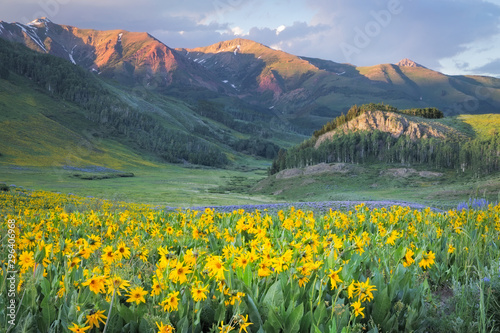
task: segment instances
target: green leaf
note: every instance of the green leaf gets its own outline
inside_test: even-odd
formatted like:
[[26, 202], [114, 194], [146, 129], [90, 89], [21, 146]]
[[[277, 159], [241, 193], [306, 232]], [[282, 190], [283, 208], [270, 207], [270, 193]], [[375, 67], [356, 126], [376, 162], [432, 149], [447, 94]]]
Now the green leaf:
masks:
[[45, 278], [44, 277], [40, 284], [41, 286], [42, 294], [46, 297], [48, 298], [50, 294], [51, 289], [50, 282]]
[[40, 301], [40, 306], [42, 309], [42, 319], [45, 329], [50, 326], [50, 325], [56, 318], [56, 310], [52, 304], [49, 304], [49, 298], [45, 297], [41, 303]]
[[117, 310], [121, 318], [122, 318], [126, 321], [124, 322], [129, 322], [134, 321], [136, 316], [135, 315], [129, 307], [123, 305], [119, 305]]
[[256, 327], [262, 328], [263, 323], [262, 320], [261, 316], [252, 298], [247, 293], [245, 296], [246, 303], [248, 308], [250, 320], [255, 326]]
[[[294, 333], [298, 332], [300, 328], [300, 322], [303, 316], [304, 311], [304, 307], [303, 303], [299, 303], [301, 304], [293, 309], [293, 310], [286, 319], [285, 324], [285, 332]], [[289, 305], [292, 306], [294, 305]]]
[[313, 323], [314, 333], [324, 333], [314, 324]]
[[329, 317], [328, 316], [325, 304], [322, 302], [321, 302], [314, 312], [314, 321], [317, 323], [322, 323], [326, 321], [325, 318]]
[[267, 292], [262, 301], [262, 304], [269, 307], [272, 306], [278, 307], [281, 304], [283, 304], [283, 292], [281, 288], [281, 283], [278, 279], [270, 286]]
[[272, 327], [278, 331], [280, 331], [283, 327], [282, 325], [283, 319], [276, 311], [274, 308], [270, 308], [268, 314], [267, 320], [266, 320], [265, 324], [271, 325]]
[[312, 327], [313, 323], [313, 315], [312, 311], [308, 311], [303, 317], [300, 321], [300, 331], [302, 332], [306, 331], [310, 331]]
[[151, 325], [149, 323], [145, 318], [142, 318], [139, 325], [139, 332], [143, 333], [147, 333], [152, 331]]
[[253, 275], [254, 275], [251, 269], [250, 265], [247, 265], [244, 272], [242, 281], [249, 287], [251, 286]]
[[372, 315], [373, 319], [376, 324], [382, 324], [386, 316], [390, 309], [391, 305], [391, 301], [388, 295], [387, 287], [374, 294]]

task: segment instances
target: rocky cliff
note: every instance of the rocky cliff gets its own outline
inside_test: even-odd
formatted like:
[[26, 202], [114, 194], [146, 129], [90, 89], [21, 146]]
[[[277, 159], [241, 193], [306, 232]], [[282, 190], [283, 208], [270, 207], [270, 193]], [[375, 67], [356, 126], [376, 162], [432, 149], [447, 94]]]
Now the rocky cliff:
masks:
[[400, 114], [392, 112], [374, 111], [369, 111], [339, 127], [333, 131], [328, 132], [318, 137], [315, 145], [316, 149], [322, 143], [331, 139], [336, 133], [355, 131], [371, 131], [378, 130], [383, 132], [390, 133], [393, 137], [397, 138], [403, 135], [409, 136], [413, 139], [428, 138], [444, 138], [452, 133], [458, 134], [457, 131], [447, 126], [432, 120], [426, 120], [422, 118], [410, 117]]

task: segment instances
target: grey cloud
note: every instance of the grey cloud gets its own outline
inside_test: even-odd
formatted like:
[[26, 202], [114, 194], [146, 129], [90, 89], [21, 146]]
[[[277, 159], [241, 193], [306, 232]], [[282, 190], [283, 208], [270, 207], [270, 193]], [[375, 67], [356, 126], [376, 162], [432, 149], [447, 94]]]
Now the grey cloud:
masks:
[[[464, 50], [464, 44], [496, 34], [499, 30], [500, 7], [494, 4], [480, 1], [424, 0], [417, 1], [403, 0], [369, 1], [357, 0], [346, 1], [336, 0], [310, 0], [308, 4], [319, 11], [312, 22], [328, 24], [333, 28], [325, 34], [331, 43], [327, 44], [317, 42], [315, 50], [318, 55], [331, 59], [350, 61], [355, 64], [367, 65], [385, 62], [395, 62], [404, 57], [409, 57], [430, 67], [437, 67], [439, 59], [452, 56]], [[342, 50], [341, 46], [352, 46], [351, 53]], [[382, 12], [391, 16], [381, 16]]]
[[497, 58], [487, 64], [477, 68], [472, 69], [474, 72], [481, 73], [498, 77], [500, 76], [500, 58]]

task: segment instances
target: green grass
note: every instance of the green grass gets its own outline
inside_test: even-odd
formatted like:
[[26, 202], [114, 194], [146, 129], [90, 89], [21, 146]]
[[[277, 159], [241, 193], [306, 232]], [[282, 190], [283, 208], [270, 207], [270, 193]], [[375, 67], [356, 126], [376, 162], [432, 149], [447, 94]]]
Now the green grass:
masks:
[[[264, 178], [265, 173], [262, 169], [233, 170], [198, 168], [189, 168], [178, 165], [166, 165], [154, 167], [130, 167], [119, 170], [123, 172], [132, 172], [135, 177], [118, 177], [114, 178], [89, 180], [75, 177], [74, 173], [85, 174], [84, 172], [79, 172], [58, 167], [24, 167], [0, 166], [0, 183], [11, 185], [22, 186], [26, 188], [76, 194], [82, 196], [90, 196], [112, 200], [131, 202], [138, 202], [156, 205], [163, 205], [175, 207], [183, 207], [201, 205], [223, 205], [263, 203], [274, 202], [274, 198], [263, 195], [250, 195], [241, 189], [241, 184], [231, 185], [234, 180], [244, 178], [247, 183], [255, 183]], [[86, 174], [90, 176], [99, 176], [94, 172]], [[107, 175], [104, 171], [101, 175]], [[223, 191], [219, 190], [224, 187]]]
[[459, 119], [473, 128], [474, 132], [480, 137], [489, 137], [495, 130], [496, 132], [500, 131], [500, 114], [485, 114], [483, 115], [462, 115], [458, 116], [458, 120]]
[[347, 165], [350, 170], [345, 173], [327, 173], [308, 175], [300, 175], [295, 177], [279, 179], [274, 175], [256, 185], [253, 189], [254, 193], [270, 195], [281, 201], [355, 201], [386, 200], [405, 201], [418, 203], [434, 207], [450, 208], [470, 198], [484, 198], [490, 201], [500, 201], [500, 175], [492, 175], [479, 180], [466, 176], [458, 175], [453, 171], [447, 171], [436, 177], [429, 177], [421, 176], [418, 172], [423, 171], [438, 172], [435, 170], [423, 169], [416, 167], [410, 167], [418, 173], [404, 174], [400, 175], [388, 172], [387, 169], [401, 169], [409, 168], [400, 165], [386, 166], [388, 165]]

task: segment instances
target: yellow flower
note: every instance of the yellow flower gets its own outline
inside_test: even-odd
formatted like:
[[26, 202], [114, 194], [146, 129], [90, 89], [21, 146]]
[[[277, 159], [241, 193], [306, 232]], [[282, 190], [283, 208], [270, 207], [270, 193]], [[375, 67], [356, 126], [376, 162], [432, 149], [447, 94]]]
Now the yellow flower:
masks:
[[116, 259], [117, 261], [117, 256], [114, 251], [112, 247], [108, 245], [103, 249], [103, 253], [101, 256], [102, 261], [107, 265], [108, 265], [112, 264]]
[[352, 299], [353, 297], [354, 299], [354, 293], [356, 289], [356, 284], [354, 280], [353, 280], [349, 286], [348, 287], [348, 298]]
[[118, 245], [118, 247], [115, 253], [117, 256], [118, 260], [121, 260], [122, 258], [129, 259], [131, 254], [130, 247], [129, 249], [123, 241], [121, 241]]
[[144, 291], [142, 287], [138, 287], [131, 289], [129, 294], [127, 296], [129, 297], [126, 301], [130, 303], [134, 302], [137, 304], [144, 303], [146, 302], [144, 297], [147, 293], [147, 291]]
[[409, 267], [414, 261], [413, 257], [414, 253], [411, 249], [407, 249], [407, 250], [404, 257], [403, 266], [405, 267]]
[[451, 243], [450, 243], [448, 247], [448, 253], [452, 254], [453, 252], [454, 254], [455, 248]]
[[247, 254], [241, 254], [241, 255], [237, 257], [235, 261], [236, 261], [236, 266], [241, 268], [244, 269], [246, 269], [245, 268], [249, 262], [250, 262]]
[[239, 333], [240, 333], [244, 330], [247, 333], [248, 333], [247, 328], [250, 325], [252, 325], [251, 321], [249, 324], [248, 319], [248, 313], [245, 318], [244, 316], [240, 314], [239, 317], [238, 321], [239, 325]]
[[74, 268], [78, 269], [79, 267], [79, 265], [81, 261], [81, 259], [77, 257], [73, 257], [69, 263], [69, 268], [70, 270]]
[[101, 245], [101, 241], [100, 237], [92, 234], [89, 238], [91, 239], [88, 241], [88, 245], [92, 252], [96, 251]]
[[258, 275], [260, 277], [266, 277], [272, 274], [272, 272], [269, 266], [270, 263], [266, 261], [264, 261], [259, 264]]
[[104, 287], [105, 278], [104, 276], [100, 276], [98, 277], [93, 277], [87, 280], [86, 282], [82, 283], [82, 286], [89, 286], [89, 289], [95, 293], [96, 294], [104, 293], [105, 292]]
[[222, 262], [220, 256], [212, 256], [209, 258], [207, 258], [207, 262], [205, 266], [206, 270], [207, 268], [211, 277], [215, 277], [217, 281], [224, 280], [224, 271], [227, 271]]
[[73, 323], [73, 327], [68, 327], [69, 330], [76, 333], [84, 333], [91, 328], [90, 326], [82, 327], [81, 327], [75, 323]]
[[231, 332], [234, 328], [231, 324], [224, 325], [223, 321], [221, 321], [221, 325], [222, 326], [218, 327], [219, 331], [219, 333], [227, 333]]
[[360, 301], [366, 301], [364, 300], [370, 301], [374, 297], [372, 292], [377, 290], [376, 289], [375, 285], [371, 285], [369, 284], [370, 282], [368, 277], [367, 280], [363, 283], [364, 282], [359, 282], [358, 284], [359, 298]]
[[94, 327], [99, 328], [100, 325], [99, 322], [105, 324], [105, 319], [107, 319], [107, 318], [104, 314], [105, 311], [103, 310], [99, 311], [95, 311], [97, 312], [92, 311], [91, 314], [87, 315], [85, 324], [89, 323], [91, 329]]
[[22, 267], [22, 271], [25, 271], [30, 268], [34, 266], [35, 262], [34, 259], [34, 252], [32, 251], [23, 251], [19, 258], [19, 263]]
[[163, 325], [163, 324], [161, 321], [159, 325], [158, 322], [155, 322], [158, 328], [158, 333], [171, 333], [175, 330], [174, 329], [172, 326], [168, 325]]
[[386, 244], [395, 245], [395, 241], [400, 235], [398, 231], [396, 230], [392, 230], [386, 242]]
[[363, 319], [365, 316], [363, 312], [364, 308], [365, 307], [361, 307], [361, 302], [359, 301], [357, 301], [351, 304], [352, 308], [353, 306], [355, 316], [358, 317], [360, 315], [362, 315]]
[[357, 297], [359, 301], [365, 301], [365, 300], [369, 301], [374, 298], [373, 297], [373, 291], [376, 291], [376, 287], [374, 285], [370, 285], [370, 282], [368, 277], [366, 281], [367, 282], [356, 282], [353, 280], [351, 284], [348, 287], [348, 296], [349, 298], [353, 298]]
[[434, 264], [435, 255], [432, 251], [428, 251], [428, 253], [423, 253], [421, 261], [419, 262], [419, 266], [424, 268], [424, 269], [428, 268], [433, 264]]
[[191, 288], [191, 294], [194, 301], [197, 302], [201, 301], [206, 299], [207, 297], [206, 293], [208, 292], [207, 286], [203, 286], [201, 287], [197, 287]]
[[163, 307], [165, 312], [166, 311], [170, 311], [168, 312], [175, 311], [176, 311], [178, 307], [179, 298], [178, 297], [179, 293], [178, 291], [170, 293], [166, 298], [165, 298], [161, 304]]
[[338, 270], [334, 271], [331, 269], [330, 268], [330, 273], [328, 276], [330, 279], [331, 285], [331, 289], [337, 288], [337, 283], [341, 283], [342, 281], [339, 276], [338, 274], [342, 269], [342, 267], [341, 266]]
[[116, 275], [111, 278], [107, 279], [106, 284], [107, 282], [108, 288], [108, 294], [109, 294], [113, 293], [116, 288], [116, 293], [121, 296], [120, 289], [122, 289], [126, 291], [127, 289], [130, 285], [129, 281], [125, 280], [120, 277]]
[[155, 277], [153, 280], [151, 295], [150, 293], [151, 296], [156, 296], [160, 294], [162, 290], [162, 286]]
[[306, 276], [301, 276], [303, 277], [300, 277], [298, 281], [298, 285], [301, 287], [305, 286], [309, 280]]
[[170, 272], [169, 277], [170, 280], [175, 283], [178, 281], [181, 284], [188, 280], [187, 279], [186, 275], [192, 272], [188, 267], [183, 265], [183, 263], [179, 261], [174, 269]]

